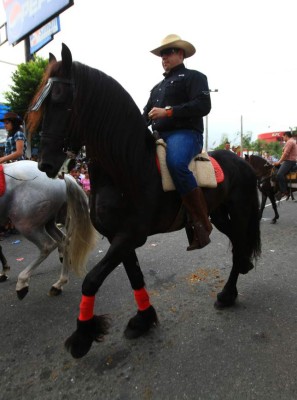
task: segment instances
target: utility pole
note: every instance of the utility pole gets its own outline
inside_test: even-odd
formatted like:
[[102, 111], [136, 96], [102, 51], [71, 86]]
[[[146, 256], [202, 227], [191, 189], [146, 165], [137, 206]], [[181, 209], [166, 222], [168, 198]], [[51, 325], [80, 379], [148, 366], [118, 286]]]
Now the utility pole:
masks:
[[241, 124], [240, 139], [241, 152], [241, 157], [243, 157], [243, 117], [241, 114]]
[[31, 60], [33, 60], [33, 55], [30, 54], [30, 40], [29, 36], [26, 36], [24, 40], [25, 52], [25, 61], [26, 63], [30, 61]]
[[[205, 122], [205, 150], [207, 153], [208, 149], [208, 115], [206, 115]], [[209, 90], [209, 93], [214, 92], [218, 92], [218, 89], [214, 89], [216, 90]]]

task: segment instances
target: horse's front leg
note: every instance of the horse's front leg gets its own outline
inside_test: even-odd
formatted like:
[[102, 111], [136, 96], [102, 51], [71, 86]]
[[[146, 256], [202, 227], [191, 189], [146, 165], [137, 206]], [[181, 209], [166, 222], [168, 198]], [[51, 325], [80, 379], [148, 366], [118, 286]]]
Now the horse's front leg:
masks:
[[272, 207], [274, 211], [274, 217], [271, 222], [273, 224], [275, 224], [279, 218], [279, 214], [277, 208], [277, 206], [274, 194], [273, 192], [269, 197], [269, 198], [271, 202]]
[[259, 220], [263, 219], [262, 218], [263, 213], [266, 203], [267, 199], [267, 195], [265, 194], [261, 191], [261, 205], [259, 211]]
[[94, 315], [95, 297], [96, 294], [106, 278], [121, 262], [125, 260], [127, 254], [130, 254], [135, 248], [144, 244], [146, 237], [141, 240], [139, 236], [136, 238], [125, 233], [115, 236], [108, 251], [105, 256], [86, 276], [83, 282], [82, 289], [82, 297], [80, 305], [80, 312], [77, 321], [77, 330], [65, 341], [65, 346], [74, 358], [80, 358], [87, 354], [91, 347], [94, 341], [100, 341], [104, 335], [108, 333], [108, 329], [110, 325], [109, 317], [105, 315], [98, 316]]
[[7, 280], [8, 278], [7, 273], [10, 269], [10, 266], [9, 266], [5, 256], [4, 255], [2, 250], [2, 246], [0, 244], [0, 259], [2, 266], [2, 273], [0, 273], [0, 282], [3, 282]]
[[123, 263], [132, 288], [134, 293], [134, 297], [138, 308], [136, 315], [130, 319], [124, 333], [126, 338], [133, 339], [138, 337], [146, 333], [153, 327], [158, 325], [158, 318], [155, 310], [153, 306], [151, 305], [149, 295], [145, 287], [144, 279], [135, 251], [133, 251], [123, 259]]

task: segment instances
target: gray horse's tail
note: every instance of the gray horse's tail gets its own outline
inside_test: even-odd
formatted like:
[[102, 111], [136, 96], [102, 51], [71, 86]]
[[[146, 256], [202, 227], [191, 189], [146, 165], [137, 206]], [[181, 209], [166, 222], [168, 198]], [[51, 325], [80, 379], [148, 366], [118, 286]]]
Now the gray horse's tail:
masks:
[[92, 224], [90, 217], [88, 203], [88, 198], [83, 190], [71, 176], [65, 175], [64, 177], [66, 185], [67, 195], [67, 214], [65, 227], [66, 229], [66, 235], [64, 241], [64, 252], [63, 257], [69, 268], [79, 275], [82, 276], [86, 271], [86, 266], [89, 254], [95, 246], [97, 240], [99, 236]]

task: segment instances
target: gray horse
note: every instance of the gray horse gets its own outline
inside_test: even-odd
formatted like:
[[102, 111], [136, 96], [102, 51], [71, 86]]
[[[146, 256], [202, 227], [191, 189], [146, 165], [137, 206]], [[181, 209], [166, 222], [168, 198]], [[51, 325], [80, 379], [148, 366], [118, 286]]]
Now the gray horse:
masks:
[[[6, 190], [0, 198], [0, 223], [4, 223], [9, 218], [19, 233], [38, 247], [39, 251], [38, 257], [33, 261], [19, 274], [16, 286], [18, 298], [23, 299], [29, 291], [29, 278], [34, 271], [57, 247], [62, 265], [60, 279], [52, 285], [49, 294], [55, 296], [60, 294], [64, 285], [68, 282], [70, 268], [81, 276], [85, 268], [88, 254], [94, 245], [97, 236], [89, 218], [88, 199], [84, 192], [72, 177], [66, 174], [65, 179], [51, 179], [38, 169], [37, 163], [33, 161], [19, 161], [17, 162], [3, 165]], [[0, 259], [2, 263], [2, 272], [0, 276], [0, 282], [4, 282], [7, 278], [7, 273], [10, 268], [1, 250]], [[67, 217], [65, 216], [65, 233], [56, 226], [57, 216], [67, 207]], [[80, 215], [84, 224], [74, 226], [75, 220], [74, 215]], [[71, 201], [78, 196], [79, 203]], [[78, 238], [81, 244], [77, 247]], [[83, 237], [83, 245], [81, 240]]]

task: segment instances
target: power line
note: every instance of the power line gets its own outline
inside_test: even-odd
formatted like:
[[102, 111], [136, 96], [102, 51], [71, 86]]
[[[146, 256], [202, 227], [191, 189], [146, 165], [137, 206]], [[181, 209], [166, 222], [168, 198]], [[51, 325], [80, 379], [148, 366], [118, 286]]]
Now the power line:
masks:
[[15, 66], [17, 66], [19, 65], [11, 62], [10, 62], [2, 60], [0, 60], [0, 63], [3, 63]]

